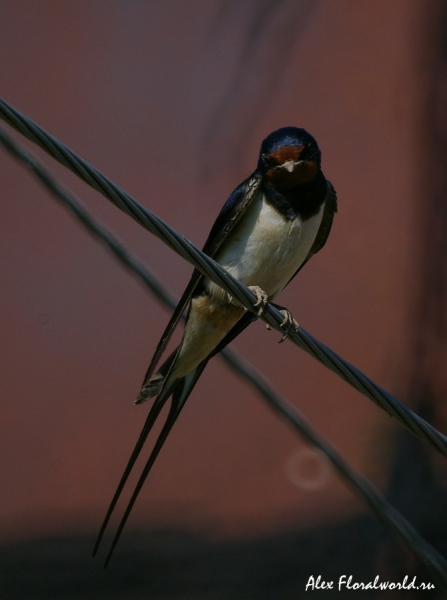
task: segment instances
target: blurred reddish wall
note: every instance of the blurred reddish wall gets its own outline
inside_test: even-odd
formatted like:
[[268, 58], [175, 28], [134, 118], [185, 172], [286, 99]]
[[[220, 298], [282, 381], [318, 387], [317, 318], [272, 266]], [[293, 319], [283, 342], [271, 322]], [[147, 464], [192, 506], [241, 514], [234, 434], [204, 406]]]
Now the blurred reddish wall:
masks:
[[[219, 130], [208, 148], [206, 134], [217, 107], [242, 68], [253, 66], [256, 81], [265, 76], [263, 59], [282, 24], [272, 23], [273, 35], [258, 38], [251, 59], [240, 63], [246, 37], [259, 5], [252, 1], [223, 11], [220, 1], [160, 2], [18, 0], [0, 3], [1, 95], [97, 167], [198, 245], [202, 244], [217, 213], [231, 190], [255, 168], [260, 141], [273, 129], [290, 124], [305, 127], [317, 138], [323, 153], [323, 170], [338, 191], [339, 211], [328, 244], [278, 300], [295, 314], [301, 325], [389, 390], [398, 392], [411, 276], [413, 130], [419, 94], [414, 77], [419, 1], [341, 0], [317, 3], [289, 46], [273, 90], [253, 87], [252, 98], [261, 109], [250, 131], [250, 84], [232, 98], [232, 108], [211, 124]], [[0, 151], [1, 298], [1, 457], [0, 534], [2, 539], [97, 528], [148, 410], [132, 404], [168, 314], [18, 165]], [[327, 474], [317, 489], [303, 490], [288, 475], [306, 447], [254, 394], [216, 359], [203, 376], [152, 472], [128, 526], [152, 524], [210, 528], [230, 534], [268, 530], [361, 510], [334, 475]], [[380, 485], [384, 483], [394, 424], [373, 405], [291, 344], [276, 345], [279, 336], [258, 322], [235, 344], [353, 463]], [[179, 294], [192, 269], [154, 238], [46, 157], [53, 170]], [[291, 3], [281, 4], [284, 11], [294, 10]]]

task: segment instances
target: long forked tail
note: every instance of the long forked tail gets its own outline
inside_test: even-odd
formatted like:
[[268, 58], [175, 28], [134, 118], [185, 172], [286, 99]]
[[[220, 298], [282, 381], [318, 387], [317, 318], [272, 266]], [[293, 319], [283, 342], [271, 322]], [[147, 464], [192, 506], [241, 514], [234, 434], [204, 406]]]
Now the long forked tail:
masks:
[[148, 460], [143, 470], [125, 511], [118, 527], [105, 561], [104, 569], [109, 562], [127, 520], [144, 483], [161, 449], [185, 403], [208, 361], [203, 361], [196, 369], [183, 378], [176, 380], [168, 390], [162, 390], [151, 409], [120, 481], [107, 512], [99, 533], [93, 552], [93, 557], [97, 552], [103, 535], [123, 489], [148, 436], [162, 409], [171, 394], [172, 398], [170, 409], [164, 425], [159, 435]]
[[[214, 350], [197, 368], [183, 378], [177, 380], [169, 389], [161, 390], [150, 411], [110, 505], [100, 531], [92, 555], [96, 554], [105, 530], [128, 478], [151, 430], [168, 398], [172, 392], [173, 397], [169, 413], [165, 423], [142, 473], [119, 526], [106, 559], [104, 567], [108, 564], [129, 515], [146, 478], [160, 451], [171, 429], [210, 358], [219, 352], [257, 318], [253, 313], [246, 313]], [[174, 358], [168, 370], [173, 366]], [[165, 363], [171, 360], [170, 356]], [[176, 356], [176, 351], [172, 354]]]
[[108, 509], [97, 538], [92, 555], [95, 556], [97, 552], [104, 533], [112, 514], [128, 478], [148, 436], [153, 426], [165, 403], [166, 399], [164, 402], [155, 401], [149, 413], [145, 423], [119, 483]]

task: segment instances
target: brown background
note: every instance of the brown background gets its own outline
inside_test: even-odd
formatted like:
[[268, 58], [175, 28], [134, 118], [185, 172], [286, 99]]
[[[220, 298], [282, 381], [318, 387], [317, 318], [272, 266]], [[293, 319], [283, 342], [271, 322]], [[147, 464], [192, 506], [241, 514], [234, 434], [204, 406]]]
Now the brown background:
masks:
[[[269, 3], [250, 1], [239, 3], [200, 0], [155, 2], [18, 0], [0, 3], [1, 95], [93, 164], [199, 246], [203, 243], [216, 215], [232, 189], [255, 168], [260, 141], [274, 129], [288, 124], [307, 128], [317, 139], [323, 154], [323, 170], [338, 191], [339, 211], [328, 244], [278, 299], [292, 311], [301, 325], [389, 390], [400, 395], [407, 356], [407, 329], [413, 292], [414, 235], [417, 230], [417, 133], [421, 92], [417, 75], [423, 53], [421, 30], [425, 2], [405, 0], [332, 0], [306, 3], [278, 2], [277, 10], [268, 12]], [[4, 542], [49, 534], [97, 530], [148, 409], [132, 406], [146, 368], [169, 315], [17, 164], [0, 152], [0, 201], [1, 459], [0, 538]], [[147, 526], [175, 526], [229, 537], [276, 531], [364, 511], [317, 456], [315, 470], [305, 470], [306, 447], [254, 394], [216, 359], [207, 369], [160, 456], [129, 521], [129, 529]], [[238, 339], [234, 346], [260, 369], [354, 464], [382, 487], [386, 484], [395, 425], [377, 408], [291, 344], [276, 345], [279, 337], [258, 322]], [[45, 162], [172, 288], [179, 295], [190, 276], [191, 266], [48, 158]], [[296, 485], [296, 475], [306, 478], [311, 490]]]

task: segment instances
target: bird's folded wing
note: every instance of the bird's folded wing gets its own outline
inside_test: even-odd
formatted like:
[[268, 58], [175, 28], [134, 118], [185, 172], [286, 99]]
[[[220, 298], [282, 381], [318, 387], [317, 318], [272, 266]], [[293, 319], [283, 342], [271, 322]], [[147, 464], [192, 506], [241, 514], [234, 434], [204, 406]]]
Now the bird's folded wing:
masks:
[[[218, 216], [203, 247], [203, 252], [212, 258], [245, 212], [261, 182], [261, 177], [256, 171], [235, 189], [228, 199]], [[143, 381], [143, 386], [150, 380], [161, 357], [182, 315], [201, 283], [203, 276], [198, 270], [194, 270], [192, 277], [181, 298], [159, 342]]]

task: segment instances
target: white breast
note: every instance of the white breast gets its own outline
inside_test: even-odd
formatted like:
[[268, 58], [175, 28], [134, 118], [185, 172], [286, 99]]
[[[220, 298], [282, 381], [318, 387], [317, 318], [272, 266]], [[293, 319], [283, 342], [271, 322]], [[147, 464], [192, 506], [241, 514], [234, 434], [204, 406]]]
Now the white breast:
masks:
[[[215, 260], [247, 286], [260, 286], [271, 299], [282, 290], [306, 258], [314, 241], [321, 223], [323, 211], [323, 205], [318, 214], [303, 222], [298, 218], [287, 220], [275, 209], [267, 203], [263, 194], [259, 192], [242, 218], [217, 253]], [[226, 295], [223, 290], [211, 282], [207, 282], [209, 291], [223, 300]]]

